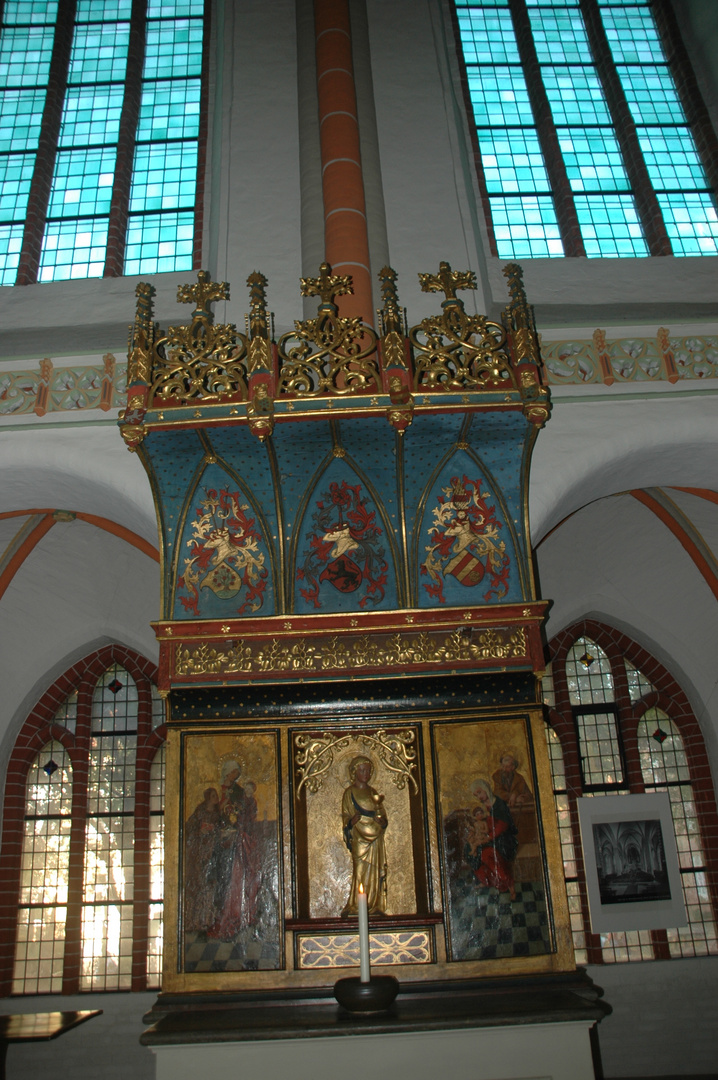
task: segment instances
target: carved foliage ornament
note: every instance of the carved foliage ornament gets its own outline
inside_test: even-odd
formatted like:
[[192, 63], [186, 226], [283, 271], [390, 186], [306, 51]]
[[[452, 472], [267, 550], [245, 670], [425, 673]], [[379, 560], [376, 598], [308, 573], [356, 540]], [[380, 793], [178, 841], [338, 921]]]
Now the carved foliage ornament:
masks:
[[515, 389], [510, 359], [506, 347], [506, 334], [503, 327], [481, 315], [467, 315], [462, 300], [455, 295], [458, 289], [477, 289], [474, 272], [453, 272], [448, 262], [440, 262], [438, 274], [418, 274], [423, 292], [444, 292], [443, 315], [427, 317], [409, 331], [409, 338], [414, 349], [415, 386], [424, 390], [442, 389], [446, 390]]
[[314, 644], [302, 638], [281, 641], [277, 639], [255, 647], [243, 639], [223, 643], [218, 647], [203, 643], [193, 651], [186, 645], [178, 643], [175, 656], [175, 673], [181, 677], [214, 674], [324, 672], [334, 670], [382, 669], [458, 663], [521, 660], [527, 656], [527, 644], [524, 628], [488, 629], [475, 632], [469, 627], [462, 627], [447, 635], [446, 631], [433, 633], [424, 631], [415, 636], [398, 633], [379, 638], [366, 636], [335, 635], [323, 644]]
[[280, 363], [279, 393], [308, 397], [331, 393], [346, 395], [354, 393], [376, 391], [380, 385], [376, 354], [377, 334], [358, 317], [348, 318], [340, 317], [334, 300], [335, 296], [353, 293], [351, 277], [332, 275], [330, 265], [322, 262], [318, 278], [301, 278], [301, 292], [303, 296], [320, 296], [321, 302], [316, 318], [295, 322], [295, 329], [283, 335], [278, 344]]

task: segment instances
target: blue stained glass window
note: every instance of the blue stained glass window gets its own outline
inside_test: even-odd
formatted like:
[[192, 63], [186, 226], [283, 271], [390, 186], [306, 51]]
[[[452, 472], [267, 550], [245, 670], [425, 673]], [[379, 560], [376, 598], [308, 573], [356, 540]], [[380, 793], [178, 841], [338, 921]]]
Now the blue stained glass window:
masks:
[[68, 87], [65, 99], [59, 143], [62, 147], [74, 145], [98, 145], [117, 142], [124, 94], [122, 86], [93, 86], [89, 87]]
[[72, 50], [68, 80], [70, 83], [107, 82], [123, 80], [125, 75], [129, 37], [129, 23], [77, 25]]
[[672, 244], [674, 253], [679, 256], [700, 255], [718, 255], [718, 215], [711, 196], [706, 193], [659, 193], [657, 197]]
[[128, 229], [125, 268], [127, 274], [171, 272], [191, 266], [194, 230], [193, 213], [171, 213], [160, 215], [155, 214], [132, 218]]
[[[637, 257], [666, 252], [660, 229], [655, 230], [655, 216], [641, 222], [655, 192], [676, 255], [716, 254], [715, 199], [665, 54], [649, 0], [597, 0], [613, 59], [615, 75], [596, 66], [579, 0], [524, 0], [540, 70], [529, 84], [525, 80], [512, 15], [519, 17], [521, 1], [509, 10], [508, 0], [454, 0], [483, 172], [499, 257], [543, 257], [562, 255], [561, 237], [573, 246], [575, 211], [587, 257]], [[636, 127], [617, 138], [612, 107], [621, 112], [612, 89], [618, 76]], [[544, 92], [549, 103], [553, 128], [543, 120], [537, 128], [532, 110], [541, 108]], [[553, 133], [559, 140], [561, 163], [546, 157], [553, 151]], [[552, 182], [562, 189], [562, 199], [556, 212]], [[564, 168], [573, 196], [573, 207], [567, 195], [562, 175]], [[626, 142], [631, 150], [627, 165], [623, 158]], [[644, 225], [650, 232], [650, 249], [645, 238]]]
[[195, 201], [197, 149], [196, 142], [159, 144], [136, 147], [130, 206], [131, 212], [193, 206]]
[[147, 10], [147, 17], [152, 19], [157, 18], [186, 17], [201, 17], [204, 12], [204, 5], [203, 0], [149, 0]]
[[0, 285], [13, 285], [15, 282], [22, 244], [23, 225], [1, 225], [0, 230]]
[[58, 151], [48, 211], [48, 217], [73, 217], [109, 213], [113, 184], [116, 150], [114, 146], [109, 148], [71, 151]]
[[197, 137], [199, 130], [200, 98], [201, 88], [199, 79], [178, 81], [165, 81], [147, 84], [143, 90], [137, 134], [137, 141]]
[[540, 63], [580, 63], [591, 55], [581, 13], [578, 9], [562, 8], [531, 7], [529, 12], [537, 55]]
[[615, 137], [609, 129], [559, 129], [558, 133], [561, 150], [573, 191], [626, 190], [630, 187], [625, 171], [619, 146]]
[[54, 34], [54, 27], [25, 27], [5, 27], [0, 42], [0, 86], [27, 88], [34, 85], [39, 86], [46, 85], [48, 79]]
[[467, 12], [459, 10], [458, 17], [466, 64], [484, 63], [491, 64], [519, 64], [520, 58], [509, 10], [505, 8], [489, 8]]
[[8, 156], [0, 157], [0, 221], [8, 222], [22, 220], [25, 215], [35, 161], [35, 154], [16, 154]]
[[[48, 134], [57, 141], [50, 195], [39, 216], [46, 219], [38, 275], [41, 282], [104, 274], [110, 210], [114, 216], [128, 198], [130, 217], [122, 251], [132, 237], [127, 272], [191, 269], [195, 244], [194, 215], [197, 186], [205, 0], [148, 0], [140, 112], [136, 129], [121, 131], [130, 114], [124, 111], [128, 50], [134, 6], [132, 0], [77, 0], [59, 134], [46, 117], [46, 132], [42, 128], [58, 4], [39, 0], [9, 0], [0, 6], [2, 17], [0, 44], [0, 224], [0, 284], [14, 284], [25, 232], [37, 225], [22, 222], [34, 184], [35, 151]], [[114, 177], [119, 138], [135, 140], [135, 175]], [[32, 255], [23, 260], [22, 278], [33, 280]], [[117, 255], [107, 264], [117, 273]]]
[[664, 58], [662, 43], [649, 6], [634, 6], [624, 9], [602, 6], [601, 14], [609, 44], [616, 64], [652, 64]]
[[169, 21], [148, 22], [147, 29], [144, 74], [144, 79], [175, 77], [199, 76], [201, 72], [203, 27], [200, 20], [167, 20]]
[[649, 255], [632, 195], [607, 195], [576, 196], [575, 204], [587, 257], [636, 257]]
[[38, 23], [52, 24], [56, 21], [57, 7], [57, 2], [45, 2], [45, 0], [6, 0], [3, 10], [2, 19], [5, 24]]
[[59, 221], [49, 222], [44, 235], [38, 280], [42, 282], [80, 278], [101, 277], [104, 270], [108, 223], [106, 219]]
[[707, 189], [707, 180], [689, 128], [663, 128], [638, 128], [639, 140], [653, 186], [657, 190], [683, 189]]
[[80, 23], [93, 21], [102, 22], [108, 22], [114, 20], [130, 20], [132, 8], [132, 0], [78, 0], [76, 12], [76, 22]]
[[491, 210], [499, 258], [532, 258], [562, 256], [564, 252], [552, 198], [548, 197], [524, 197], [510, 198], [491, 198]]
[[647, 65], [643, 67], [634, 66], [628, 67], [618, 65], [617, 70], [634, 121], [639, 124], [686, 124], [685, 115], [669, 70], [665, 67]]
[[0, 152], [37, 149], [42, 115], [46, 94], [45, 88], [26, 91], [9, 90], [0, 94]]
[[611, 118], [598, 76], [592, 68], [571, 66], [553, 67], [547, 65], [542, 68], [542, 78], [551, 107], [554, 122], [558, 125], [611, 125]]

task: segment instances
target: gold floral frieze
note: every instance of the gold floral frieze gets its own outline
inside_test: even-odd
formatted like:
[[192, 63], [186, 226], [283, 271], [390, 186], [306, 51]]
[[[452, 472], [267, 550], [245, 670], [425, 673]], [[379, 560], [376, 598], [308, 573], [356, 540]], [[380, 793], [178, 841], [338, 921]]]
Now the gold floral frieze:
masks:
[[175, 652], [175, 674], [181, 677], [205, 675], [301, 673], [419, 667], [438, 665], [449, 666], [457, 663], [523, 660], [529, 655], [526, 637], [523, 627], [474, 629], [463, 627], [448, 634], [444, 631], [424, 631], [413, 635], [399, 632], [389, 635], [333, 635], [327, 639], [312, 641], [305, 637], [274, 639], [255, 645], [244, 639], [213, 644], [203, 642], [195, 648], [179, 642]]
[[[432, 962], [432, 934], [428, 929], [374, 933], [369, 934], [371, 965], [378, 966], [400, 964], [424, 964]], [[314, 969], [359, 966], [359, 946], [358, 937], [354, 932], [329, 935], [300, 935], [298, 942], [299, 968]]]

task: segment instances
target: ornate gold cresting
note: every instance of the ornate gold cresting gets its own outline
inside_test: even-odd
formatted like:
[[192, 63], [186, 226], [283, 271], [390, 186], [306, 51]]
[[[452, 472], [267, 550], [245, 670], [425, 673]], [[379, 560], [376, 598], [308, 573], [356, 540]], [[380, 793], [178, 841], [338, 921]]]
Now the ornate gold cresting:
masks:
[[316, 318], [295, 322], [295, 329], [283, 335], [278, 344], [280, 368], [278, 391], [280, 395], [291, 394], [301, 397], [313, 397], [329, 393], [345, 395], [362, 392], [375, 392], [380, 385], [376, 353], [377, 336], [359, 317], [339, 317], [335, 297], [353, 292], [351, 276], [332, 275], [330, 264], [322, 263], [317, 278], [300, 278], [302, 296], [319, 296], [321, 301]]
[[511, 299], [501, 316], [503, 326], [481, 315], [468, 315], [457, 292], [477, 287], [473, 271], [455, 271], [443, 260], [435, 274], [418, 274], [422, 291], [443, 293], [442, 314], [426, 318], [407, 332], [405, 315], [399, 303], [396, 272], [386, 265], [379, 273], [383, 304], [379, 312], [380, 339], [359, 317], [341, 318], [334, 298], [353, 291], [350, 275], [333, 275], [328, 263], [321, 264], [317, 278], [300, 278], [302, 295], [321, 299], [316, 318], [295, 322], [295, 329], [283, 335], [277, 347], [273, 340], [273, 318], [266, 305], [267, 277], [255, 270], [247, 278], [250, 296], [245, 333], [239, 333], [233, 324], [215, 324], [211, 308], [216, 301], [230, 298], [227, 282], [213, 282], [208, 271], [199, 271], [196, 284], [178, 287], [178, 302], [195, 304], [189, 326], [171, 326], [165, 335], [153, 320], [153, 286], [142, 282], [136, 288], [136, 313], [128, 349], [128, 407], [120, 416], [122, 434], [129, 448], [135, 450], [145, 437], [147, 408], [231, 403], [230, 416], [245, 417], [238, 404], [246, 401], [246, 423], [261, 441], [272, 435], [275, 424], [275, 402], [284, 397], [287, 412], [295, 408], [290, 398], [308, 399], [326, 395], [328, 408], [336, 396], [371, 394], [370, 407], [380, 407], [400, 435], [412, 423], [417, 394], [425, 395], [423, 404], [431, 404], [428, 394], [461, 392], [463, 403], [470, 404], [469, 393], [498, 392], [509, 407], [521, 405], [528, 420], [541, 427], [550, 412], [549, 394], [545, 386], [533, 311], [525, 296], [520, 265], [511, 262], [504, 269]]
[[414, 351], [414, 382], [416, 389], [460, 391], [490, 389], [515, 390], [515, 381], [506, 344], [506, 335], [503, 327], [481, 315], [467, 315], [462, 300], [456, 296], [457, 290], [476, 289], [476, 277], [472, 271], [453, 271], [447, 262], [441, 261], [437, 274], [419, 274], [421, 289], [426, 292], [444, 292], [443, 315], [428, 317], [408, 332]]
[[336, 753], [346, 749], [354, 742], [375, 753], [388, 770], [392, 781], [398, 790], [403, 790], [409, 783], [416, 794], [418, 787], [414, 773], [416, 766], [415, 732], [411, 730], [391, 731], [383, 729], [373, 732], [353, 733], [349, 735], [335, 735], [326, 731], [319, 735], [309, 735], [299, 734], [295, 736], [295, 762], [298, 768], [299, 781], [295, 794], [298, 799], [304, 784], [313, 795], [320, 790], [325, 775], [333, 765]]

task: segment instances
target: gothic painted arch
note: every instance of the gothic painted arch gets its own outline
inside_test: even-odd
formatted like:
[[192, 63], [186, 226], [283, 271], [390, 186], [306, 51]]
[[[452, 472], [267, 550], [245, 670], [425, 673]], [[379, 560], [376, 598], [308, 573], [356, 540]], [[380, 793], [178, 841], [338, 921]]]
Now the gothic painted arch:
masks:
[[290, 559], [293, 570], [293, 611], [304, 614], [321, 611], [366, 611], [397, 608], [400, 602], [401, 578], [396, 539], [381, 497], [369, 479], [343, 449], [340, 456], [331, 455], [306, 489], [301, 514], [297, 518]]

